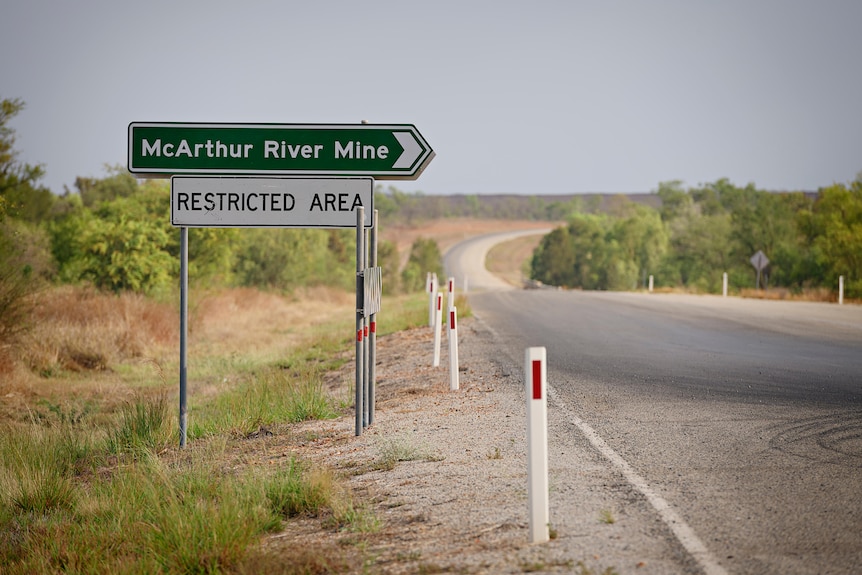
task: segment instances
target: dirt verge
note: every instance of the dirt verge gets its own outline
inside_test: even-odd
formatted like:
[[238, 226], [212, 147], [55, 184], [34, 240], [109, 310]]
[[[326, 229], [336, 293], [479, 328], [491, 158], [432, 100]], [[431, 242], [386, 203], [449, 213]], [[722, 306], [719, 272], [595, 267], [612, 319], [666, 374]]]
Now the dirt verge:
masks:
[[[360, 534], [330, 529], [318, 520], [291, 521], [286, 531], [269, 537], [264, 546], [273, 554], [318, 546], [362, 557], [350, 573], [561, 573], [600, 574], [688, 572], [672, 539], [641, 497], [562, 421], [552, 424], [551, 439], [551, 542], [530, 545], [526, 483], [525, 406], [518, 360], [499, 355], [493, 336], [478, 319], [468, 317], [459, 327], [461, 390], [449, 391], [448, 360], [444, 352], [441, 367], [432, 367], [432, 333], [423, 327], [378, 339], [378, 396], [375, 423], [356, 438], [352, 408], [338, 419], [273, 429], [274, 436], [261, 438], [257, 451], [277, 465], [292, 453], [330, 467], [346, 477], [355, 493], [370, 505], [380, 526], [376, 531]], [[354, 374], [350, 363], [329, 382], [335, 394], [343, 398]]]

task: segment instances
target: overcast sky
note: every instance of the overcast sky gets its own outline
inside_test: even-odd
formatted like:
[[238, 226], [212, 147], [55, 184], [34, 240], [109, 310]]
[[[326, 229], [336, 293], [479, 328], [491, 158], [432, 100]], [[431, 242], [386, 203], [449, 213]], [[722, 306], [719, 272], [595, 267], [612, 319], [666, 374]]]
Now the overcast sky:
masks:
[[417, 181], [380, 183], [429, 194], [553, 194], [595, 192], [649, 192], [663, 181], [678, 179], [690, 187], [726, 177], [736, 184], [772, 190], [808, 190], [854, 179], [862, 166], [862, 0], [589, 0], [272, 1], [116, 0], [7, 0], [0, 11], [0, 98], [22, 98], [27, 108], [12, 121], [21, 161], [46, 167], [45, 184], [59, 194], [79, 176], [104, 177], [104, 164], [126, 164], [129, 122], [413, 123], [438, 154]]

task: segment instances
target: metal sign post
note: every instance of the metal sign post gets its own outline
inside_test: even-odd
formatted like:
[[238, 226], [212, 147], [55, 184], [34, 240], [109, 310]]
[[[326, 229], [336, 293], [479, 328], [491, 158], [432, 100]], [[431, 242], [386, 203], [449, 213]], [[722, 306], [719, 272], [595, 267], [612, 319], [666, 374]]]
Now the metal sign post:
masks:
[[[349, 228], [357, 225], [356, 309], [357, 362], [356, 371], [356, 434], [373, 421], [375, 316], [380, 307], [380, 270], [377, 266], [376, 212], [373, 208], [373, 179], [416, 180], [436, 154], [412, 124], [271, 124], [148, 122], [132, 122], [128, 127], [128, 172], [144, 177], [171, 178], [171, 224], [180, 230], [180, 447], [187, 441], [188, 227], [248, 227]], [[367, 268], [366, 244], [371, 243], [371, 268]], [[364, 242], [364, 228], [372, 228], [370, 242]], [[370, 289], [365, 286], [366, 273], [373, 280]], [[364, 339], [373, 344], [363, 353]]]
[[364, 353], [363, 349], [364, 313], [364, 279], [363, 272], [365, 265], [364, 232], [362, 224], [364, 220], [364, 208], [358, 208], [356, 218], [356, 335], [355, 400], [355, 436], [361, 436], [364, 425], [363, 419], [364, 407], [363, 403], [364, 395], [364, 368], [363, 363]]
[[[375, 401], [376, 389], [376, 371], [375, 367], [376, 355], [376, 335], [377, 309], [374, 309], [370, 315], [369, 348], [369, 364], [368, 368], [369, 378], [369, 393], [368, 397], [369, 407], [369, 425], [374, 424]], [[378, 231], [378, 210], [374, 210], [373, 215], [373, 223], [370, 233], [371, 240], [370, 249], [370, 267], [374, 270], [380, 271], [377, 265]], [[375, 295], [379, 298], [382, 297], [381, 273], [374, 276], [377, 280], [377, 284], [376, 288], [379, 293]]]
[[184, 447], [187, 440], [187, 422], [188, 418], [187, 397], [187, 350], [188, 328], [188, 228], [181, 226], [180, 231], [180, 360], [179, 430], [180, 434], [180, 447]]

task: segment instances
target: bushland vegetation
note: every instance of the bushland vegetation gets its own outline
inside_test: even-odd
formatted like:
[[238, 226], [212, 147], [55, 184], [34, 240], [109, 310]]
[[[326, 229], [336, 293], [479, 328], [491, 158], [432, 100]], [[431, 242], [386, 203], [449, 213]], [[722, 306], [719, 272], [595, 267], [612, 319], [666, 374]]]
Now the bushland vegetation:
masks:
[[[0, 398], [0, 573], [259, 573], [317, 573], [355, 570], [362, 563], [361, 538], [378, 527], [376, 518], [337, 475], [289, 453], [280, 454], [277, 466], [265, 455], [270, 435], [290, 436], [289, 426], [310, 419], [330, 418], [350, 409], [350, 381], [331, 380], [330, 373], [347, 361], [352, 342], [355, 306], [352, 232], [318, 230], [190, 230], [189, 448], [177, 448], [178, 232], [169, 225], [169, 188], [165, 181], [139, 181], [120, 168], [112, 168], [104, 179], [80, 178], [60, 196], [39, 185], [44, 168], [20, 163], [8, 121], [25, 107], [20, 100], [3, 100], [0, 118]], [[314, 546], [274, 556], [258, 545], [262, 538], [297, 517], [314, 518], [322, 528], [353, 533], [358, 547], [341, 549]], [[426, 299], [395, 294], [402, 282], [396, 266], [380, 334], [426, 322]], [[381, 265], [399, 261], [397, 250], [384, 242], [380, 247]]]
[[531, 257], [531, 277], [548, 284], [580, 289], [629, 290], [644, 287], [650, 274], [658, 286], [704, 293], [721, 293], [724, 272], [728, 274], [729, 289], [738, 293], [756, 288], [756, 272], [749, 259], [760, 250], [770, 259], [760, 286], [775, 293], [828, 299], [836, 297], [839, 277], [844, 275], [847, 298], [862, 298], [862, 176], [849, 184], [834, 184], [820, 189], [817, 193], [774, 193], [756, 189], [752, 184], [741, 188], [724, 179], [687, 190], [679, 181], [660, 183], [656, 195], [661, 201], [658, 207], [635, 203], [622, 196], [605, 212], [573, 211], [568, 217], [568, 223], [547, 235]]
[[[348, 384], [327, 388], [324, 376], [345, 361], [352, 342], [354, 302], [353, 231], [190, 229], [191, 334], [189, 450], [176, 450], [177, 424], [172, 414], [177, 383], [179, 232], [170, 226], [168, 182], [157, 180], [138, 181], [119, 166], [102, 178], [77, 178], [73, 188], [56, 195], [40, 184], [45, 168], [20, 162], [9, 120], [25, 108], [21, 100], [0, 100], [0, 398], [0, 571], [8, 573], [103, 572], [139, 573], [328, 572], [351, 569], [351, 553], [311, 548], [271, 559], [254, 544], [296, 515], [319, 517], [327, 528], [361, 532], [375, 529], [375, 520], [331, 473], [289, 456], [276, 467], [248, 466], [241, 442], [266, 437], [271, 427], [312, 418], [328, 418], [350, 407]], [[827, 187], [814, 194], [774, 194], [721, 182], [687, 190], [677, 183], [661, 184], [657, 193], [632, 197], [431, 197], [378, 187], [375, 200], [383, 221], [408, 222], [454, 216], [568, 221], [544, 239], [532, 260], [532, 275], [549, 283], [589, 289], [632, 289], [653, 273], [661, 284], [713, 291], [722, 271], [729, 271], [734, 287], [753, 282], [747, 258], [760, 248], [770, 257], [769, 284], [804, 290], [833, 285], [838, 275], [846, 275], [848, 296], [860, 292], [860, 182]], [[382, 241], [379, 248], [387, 310], [381, 333], [427, 322], [426, 299], [408, 294], [423, 287], [425, 272], [440, 270], [440, 251], [433, 239], [417, 238], [402, 270], [396, 244]]]

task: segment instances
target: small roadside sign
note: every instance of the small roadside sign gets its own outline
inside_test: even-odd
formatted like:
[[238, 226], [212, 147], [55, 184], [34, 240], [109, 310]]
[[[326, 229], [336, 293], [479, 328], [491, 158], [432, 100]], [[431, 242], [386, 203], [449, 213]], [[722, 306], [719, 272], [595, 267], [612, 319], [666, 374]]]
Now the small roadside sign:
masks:
[[765, 254], [759, 249], [750, 259], [751, 264], [753, 265], [758, 272], [762, 271], [769, 264], [769, 260]]
[[756, 283], [756, 289], [759, 289], [761, 286], [761, 277], [762, 271], [766, 268], [769, 263], [769, 260], [765, 254], [759, 249], [750, 259], [751, 264], [754, 266], [757, 272]]
[[252, 227], [339, 228], [355, 228], [357, 223], [356, 208], [365, 208], [364, 227], [371, 228], [373, 224], [373, 178], [287, 178], [265, 177], [209, 177], [175, 176], [171, 178], [171, 225], [178, 227], [211, 227], [234, 228]]

